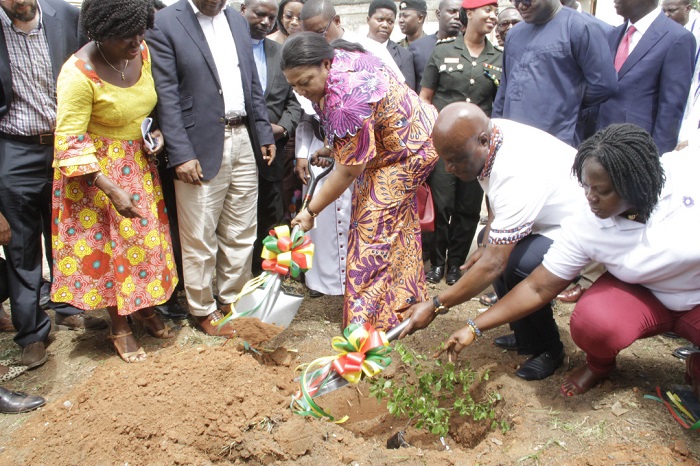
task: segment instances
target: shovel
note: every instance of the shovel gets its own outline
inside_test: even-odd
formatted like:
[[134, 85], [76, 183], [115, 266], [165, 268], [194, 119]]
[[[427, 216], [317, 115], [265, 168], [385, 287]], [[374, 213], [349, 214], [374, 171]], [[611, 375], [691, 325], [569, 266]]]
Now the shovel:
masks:
[[[343, 387], [350, 383], [337, 372], [334, 372], [328, 376], [326, 381], [321, 383], [321, 385], [311, 397], [314, 398], [324, 395]], [[387, 339], [389, 342], [396, 340], [403, 330], [409, 323], [410, 319], [406, 319], [402, 323], [390, 330], [386, 334]]]
[[[263, 286], [250, 293], [244, 295], [236, 302], [236, 308], [246, 310], [256, 309], [252, 312], [245, 314], [249, 317], [257, 317], [262, 322], [279, 326], [286, 329], [295, 317], [303, 300], [302, 295], [285, 292], [281, 287], [284, 278], [279, 273], [264, 272], [268, 276]], [[303, 200], [301, 210], [306, 208], [311, 199], [319, 181], [331, 172], [334, 164], [334, 159], [325, 157], [317, 157], [327, 161], [331, 164], [316, 176], [313, 171], [309, 170], [310, 176], [309, 185]], [[290, 237], [294, 239], [300, 230], [299, 226], [295, 226]], [[261, 279], [262, 275], [256, 278]]]

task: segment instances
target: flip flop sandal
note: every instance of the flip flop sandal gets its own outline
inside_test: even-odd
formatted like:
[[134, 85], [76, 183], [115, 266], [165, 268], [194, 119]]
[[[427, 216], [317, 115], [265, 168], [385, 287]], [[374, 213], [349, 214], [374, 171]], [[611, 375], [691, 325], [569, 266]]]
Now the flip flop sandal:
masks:
[[13, 361], [5, 360], [1, 360], [0, 365], [6, 366], [9, 370], [7, 373], [0, 377], [0, 384], [11, 380], [17, 377], [23, 373], [28, 369], [27, 366], [13, 365]]

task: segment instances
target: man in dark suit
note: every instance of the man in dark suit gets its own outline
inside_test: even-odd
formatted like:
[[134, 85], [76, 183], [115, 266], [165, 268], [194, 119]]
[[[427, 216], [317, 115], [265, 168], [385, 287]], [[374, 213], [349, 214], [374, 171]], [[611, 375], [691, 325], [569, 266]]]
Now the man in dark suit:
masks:
[[438, 8], [436, 11], [436, 16], [438, 20], [438, 30], [436, 34], [429, 35], [413, 42], [409, 46], [409, 51], [413, 54], [416, 88], [416, 92], [420, 91], [420, 85], [424, 69], [431, 56], [436, 44], [438, 40], [456, 36], [461, 30], [463, 26], [460, 20], [460, 16], [461, 0], [441, 0]]
[[277, 17], [278, 7], [275, 0], [247, 0], [241, 7], [241, 12], [249, 24], [255, 62], [263, 90], [273, 134], [275, 139], [277, 157], [271, 166], [263, 166], [259, 172], [258, 217], [257, 239], [255, 243], [253, 262], [253, 272], [256, 276], [261, 270], [261, 258], [262, 242], [270, 228], [283, 223], [284, 213], [282, 198], [282, 182], [284, 175], [284, 153], [290, 134], [294, 134], [302, 113], [301, 107], [280, 68], [281, 51], [282, 45], [266, 37], [271, 31]]
[[392, 0], [373, 0], [369, 5], [367, 21], [369, 28], [367, 37], [372, 40], [386, 46], [392, 58], [400, 70], [410, 88], [415, 90], [415, 74], [413, 64], [413, 58], [411, 52], [400, 46], [390, 39], [391, 34], [394, 28], [396, 18], [397, 10], [396, 6]]
[[[247, 23], [238, 12], [225, 7], [226, 0], [181, 0], [157, 13], [154, 28], [146, 33], [153, 57], [153, 73], [158, 94], [157, 112], [168, 155], [168, 165], [176, 170], [175, 186], [186, 293], [191, 314], [207, 334], [231, 334], [234, 329], [228, 324], [220, 328], [212, 323], [222, 317], [222, 311], [235, 297], [250, 276], [253, 246], [255, 240], [258, 185], [257, 171], [274, 161], [276, 150], [261, 86], [256, 69]], [[213, 277], [217, 280], [218, 300], [214, 297]]]
[[[3, 0], [0, 15], [2, 29], [0, 35], [0, 230], [7, 230], [12, 237], [4, 248], [7, 257], [12, 321], [17, 332], [15, 340], [23, 349], [22, 364], [36, 368], [47, 360], [45, 345], [51, 326], [50, 319], [40, 306], [40, 295], [42, 283], [42, 232], [47, 240], [45, 244], [47, 251], [51, 250], [50, 236], [53, 142], [56, 114], [56, 80], [63, 64], [81, 45], [78, 29], [78, 9], [61, 0], [25, 0], [21, 3], [14, 0]], [[105, 320], [88, 317], [73, 307], [57, 308], [56, 323], [62, 327], [77, 328], [105, 328]]]
[[611, 124], [627, 122], [639, 125], [651, 134], [661, 154], [673, 150], [676, 145], [679, 129], [691, 82], [695, 56], [695, 39], [691, 33], [665, 15], [658, 6], [658, 0], [619, 0], [615, 5], [617, 13], [626, 19], [625, 23], [615, 28], [606, 35], [618, 74], [618, 91], [611, 98], [601, 105], [598, 120], [598, 128], [603, 128]]

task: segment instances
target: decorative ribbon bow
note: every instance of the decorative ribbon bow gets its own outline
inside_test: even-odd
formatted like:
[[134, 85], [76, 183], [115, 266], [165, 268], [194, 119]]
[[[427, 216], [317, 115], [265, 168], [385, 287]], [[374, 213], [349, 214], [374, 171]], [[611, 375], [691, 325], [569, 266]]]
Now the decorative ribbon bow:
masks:
[[276, 227], [263, 241], [263, 250], [261, 255], [264, 260], [262, 266], [263, 270], [273, 272], [285, 276], [291, 271], [291, 276], [295, 278], [302, 272], [309, 270], [312, 266], [314, 247], [309, 237], [300, 230], [295, 231], [294, 237], [291, 237], [289, 227], [285, 225]]
[[382, 372], [391, 363], [391, 359], [388, 355], [391, 351], [385, 332], [376, 330], [370, 323], [363, 324], [351, 324], [344, 331], [342, 336], [337, 336], [332, 339], [331, 345], [339, 354], [316, 359], [305, 367], [302, 373], [300, 390], [292, 399], [290, 407], [296, 414], [312, 416], [316, 418], [325, 418], [336, 423], [344, 423], [349, 416], [337, 420], [312, 400], [315, 395], [331, 378], [333, 374], [337, 373], [352, 384], [357, 384], [363, 376], [372, 377]]
[[297, 229], [292, 237], [288, 226], [284, 225], [273, 228], [263, 242], [263, 250], [260, 256], [264, 259], [262, 265], [263, 273], [253, 278], [246, 283], [230, 305], [230, 310], [223, 318], [211, 323], [219, 328], [231, 320], [253, 314], [270, 298], [269, 294], [272, 287], [266, 287], [265, 295], [260, 297], [257, 305], [250, 309], [240, 311], [235, 308], [235, 304], [244, 296], [251, 293], [260, 287], [266, 285], [274, 274], [279, 274], [281, 279], [291, 271], [291, 275], [296, 278], [302, 272], [306, 272], [311, 268], [314, 251], [314, 246], [309, 237]]

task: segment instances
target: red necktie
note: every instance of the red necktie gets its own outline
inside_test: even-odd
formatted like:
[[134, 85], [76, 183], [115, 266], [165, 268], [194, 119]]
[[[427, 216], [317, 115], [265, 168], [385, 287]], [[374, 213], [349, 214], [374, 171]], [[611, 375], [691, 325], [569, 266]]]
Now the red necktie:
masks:
[[635, 26], [631, 25], [628, 29], [625, 35], [622, 39], [618, 47], [614, 62], [615, 69], [619, 72], [629, 54], [630, 45], [632, 36], [636, 30]]

